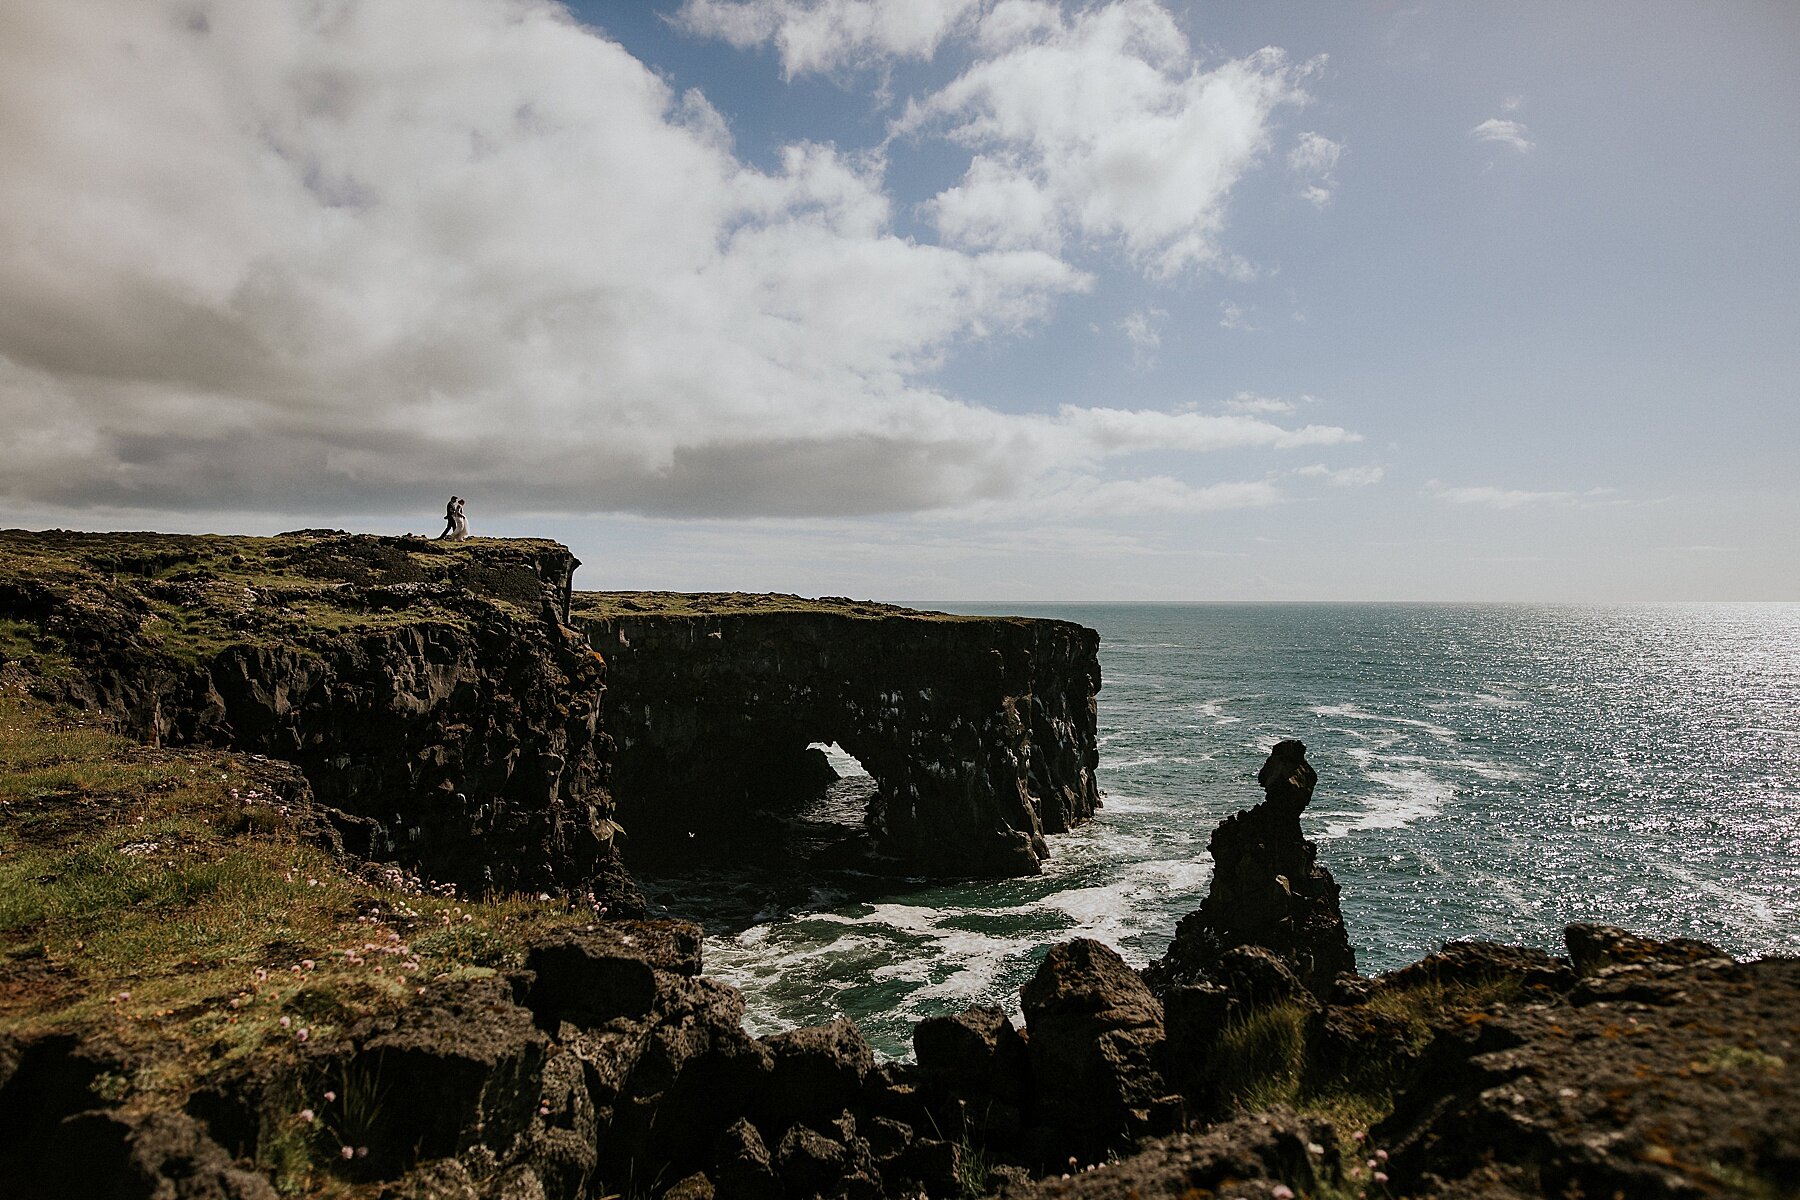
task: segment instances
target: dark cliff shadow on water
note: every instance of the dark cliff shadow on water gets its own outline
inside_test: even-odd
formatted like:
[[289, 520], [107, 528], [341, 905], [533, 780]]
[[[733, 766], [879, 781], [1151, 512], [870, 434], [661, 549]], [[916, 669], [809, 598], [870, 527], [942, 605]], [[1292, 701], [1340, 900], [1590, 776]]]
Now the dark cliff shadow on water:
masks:
[[[627, 864], [651, 906], [652, 914], [696, 921], [712, 936], [733, 936], [755, 926], [793, 915], [822, 911], [877, 897], [891, 899], [912, 881], [892, 861], [879, 856], [862, 822], [877, 784], [867, 775], [851, 775], [779, 809], [750, 811], [728, 824], [691, 831], [683, 838], [627, 851]], [[917, 879], [918, 889], [930, 887], [930, 881]]]

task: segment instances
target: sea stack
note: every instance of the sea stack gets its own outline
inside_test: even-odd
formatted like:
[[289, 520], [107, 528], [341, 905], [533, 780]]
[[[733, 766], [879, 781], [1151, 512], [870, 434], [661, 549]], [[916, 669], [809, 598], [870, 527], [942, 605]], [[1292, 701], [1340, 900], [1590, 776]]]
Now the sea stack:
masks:
[[1146, 979], [1159, 994], [1176, 985], [1220, 978], [1222, 957], [1237, 947], [1262, 947], [1281, 957], [1310, 991], [1323, 995], [1337, 974], [1355, 971], [1355, 959], [1339, 909], [1339, 889], [1330, 872], [1316, 862], [1316, 847], [1303, 836], [1298, 819], [1312, 797], [1318, 774], [1307, 760], [1305, 743], [1291, 738], [1275, 745], [1256, 776], [1266, 798], [1253, 808], [1235, 814], [1216, 826], [1208, 848], [1215, 865], [1210, 891], [1200, 908], [1181, 920], [1167, 954], [1144, 970]]

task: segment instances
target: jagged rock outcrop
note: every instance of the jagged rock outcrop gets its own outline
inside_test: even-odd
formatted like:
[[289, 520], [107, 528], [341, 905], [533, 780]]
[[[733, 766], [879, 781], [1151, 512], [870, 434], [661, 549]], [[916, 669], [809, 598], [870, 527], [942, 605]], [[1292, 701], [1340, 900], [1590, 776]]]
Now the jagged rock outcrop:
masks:
[[1018, 1142], [1036, 1106], [1028, 1041], [998, 1006], [978, 1006], [956, 1015], [926, 1018], [914, 1027], [913, 1042], [920, 1087], [935, 1125], [950, 1136], [966, 1138], [975, 1144], [996, 1146]]
[[1485, 1197], [1627, 1196], [1637, 1198], [1783, 1194], [1800, 1176], [1800, 1078], [1793, 1066], [1800, 1043], [1800, 959], [1738, 963], [1705, 944], [1686, 939], [1663, 943], [1599, 926], [1570, 926], [1566, 939], [1580, 978], [1565, 996], [1497, 1009], [1484, 1019], [1444, 1029], [1426, 1050], [1421, 1068], [1372, 1137], [1391, 1151], [1388, 1169], [1398, 1194]]
[[689, 597], [686, 611], [633, 611], [630, 596], [578, 593], [574, 618], [610, 663], [606, 724], [618, 742], [613, 785], [633, 848], [677, 845], [684, 854], [713, 840], [726, 842], [818, 767], [809, 743], [836, 743], [859, 759], [876, 783], [866, 822], [881, 852], [902, 860], [909, 870], [979, 876], [1035, 873], [1047, 850], [1043, 835], [1063, 832], [1098, 808], [1095, 704], [1100, 682], [1095, 631], [1062, 621], [955, 617], [846, 602], [800, 602], [758, 611], [753, 598]]
[[1124, 1156], [1097, 1164], [1078, 1164], [1075, 1171], [1007, 1184], [997, 1194], [1005, 1200], [1145, 1200], [1150, 1197], [1236, 1196], [1245, 1200], [1289, 1200], [1297, 1194], [1319, 1195], [1341, 1183], [1343, 1154], [1331, 1123], [1278, 1109], [1225, 1121], [1204, 1131], [1151, 1139]]
[[1265, 801], [1220, 823], [1208, 843], [1215, 871], [1202, 907], [1181, 920], [1166, 955], [1145, 970], [1153, 989], [1164, 994], [1172, 987], [1216, 979], [1224, 956], [1236, 947], [1261, 947], [1282, 958], [1310, 991], [1323, 995], [1339, 973], [1354, 973], [1355, 961], [1339, 908], [1339, 889], [1333, 877], [1316, 859], [1316, 848], [1301, 832], [1299, 817], [1311, 799], [1318, 775], [1305, 758], [1305, 744], [1291, 739], [1276, 744], [1256, 777], [1265, 791]]
[[598, 905], [628, 912], [642, 904], [617, 861], [607, 774], [612, 745], [600, 722], [605, 664], [565, 622], [575, 558], [555, 542], [481, 541], [449, 545], [418, 539], [312, 532], [269, 538], [1, 532], [0, 616], [31, 626], [48, 654], [68, 656], [64, 694], [112, 716], [126, 731], [151, 742], [221, 746], [299, 765], [319, 802], [334, 810], [345, 848], [358, 857], [394, 861], [467, 891], [565, 889], [593, 893]]
[[1070, 1153], [1086, 1163], [1129, 1145], [1133, 1138], [1173, 1127], [1179, 1115], [1179, 1099], [1169, 1094], [1157, 1066], [1164, 1040], [1163, 1006], [1115, 950], [1091, 939], [1077, 939], [1054, 947], [1022, 993], [1038, 1118], [1052, 1135], [1050, 1158]]

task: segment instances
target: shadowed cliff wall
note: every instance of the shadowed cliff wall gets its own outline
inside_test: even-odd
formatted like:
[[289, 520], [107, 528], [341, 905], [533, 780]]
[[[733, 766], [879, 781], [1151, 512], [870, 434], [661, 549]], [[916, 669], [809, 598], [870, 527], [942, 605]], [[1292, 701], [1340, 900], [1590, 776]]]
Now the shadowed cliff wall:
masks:
[[[923, 872], [998, 876], [1035, 873], [1048, 852], [1044, 838], [1092, 815], [1100, 803], [1096, 779], [1096, 694], [1100, 686], [1097, 633], [1070, 622], [1013, 618], [961, 618], [876, 606], [780, 605], [783, 598], [762, 598], [773, 611], [706, 611], [690, 597], [686, 612], [632, 612], [619, 594], [576, 593], [572, 618], [609, 662], [606, 726], [617, 742], [613, 784], [627, 834], [657, 847], [724, 829], [780, 799], [784, 787], [808, 773], [807, 744], [834, 741], [857, 758], [877, 783], [867, 822], [880, 850]], [[749, 607], [757, 598], [717, 598]]]

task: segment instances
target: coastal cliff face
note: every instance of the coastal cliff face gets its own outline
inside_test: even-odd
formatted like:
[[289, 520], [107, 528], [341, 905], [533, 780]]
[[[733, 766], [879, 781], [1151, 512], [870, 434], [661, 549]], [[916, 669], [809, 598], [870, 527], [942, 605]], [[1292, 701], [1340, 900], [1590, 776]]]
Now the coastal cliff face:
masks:
[[1071, 622], [1009, 618], [964, 618], [846, 602], [802, 602], [780, 597], [686, 597], [578, 592], [572, 618], [610, 663], [606, 723], [617, 742], [614, 779], [622, 823], [632, 836], [659, 845], [729, 829], [782, 800], [781, 787], [818, 770], [806, 751], [810, 743], [836, 743], [858, 759], [876, 782], [866, 822], [879, 850], [914, 871], [997, 876], [1035, 873], [1048, 851], [1043, 835], [1063, 832], [1098, 809], [1096, 729], [1098, 634]]
[[606, 773], [612, 745], [600, 724], [605, 665], [564, 622], [576, 560], [559, 544], [529, 541], [444, 543], [315, 532], [266, 538], [0, 533], [0, 551], [10, 568], [0, 582], [0, 621], [16, 652], [53, 664], [44, 674], [64, 697], [104, 714], [126, 733], [156, 744], [215, 746], [268, 756], [298, 765], [353, 855], [394, 862], [467, 891], [571, 889], [595, 893], [595, 904], [631, 909], [640, 902], [615, 860]]

